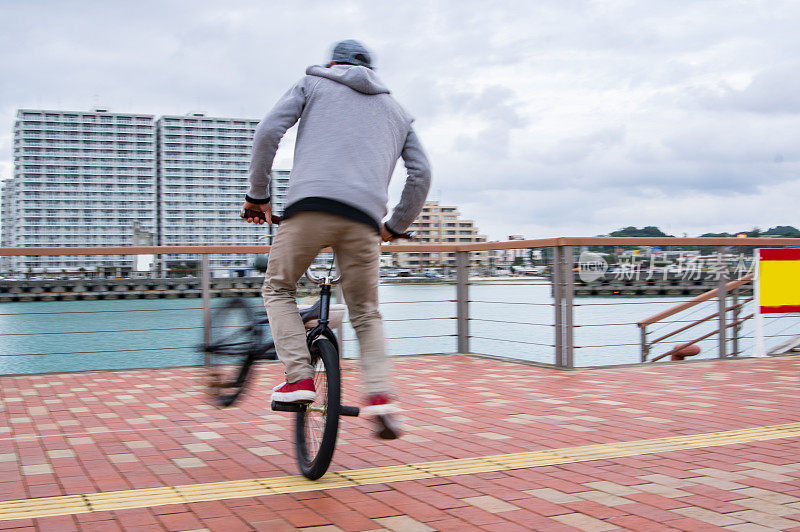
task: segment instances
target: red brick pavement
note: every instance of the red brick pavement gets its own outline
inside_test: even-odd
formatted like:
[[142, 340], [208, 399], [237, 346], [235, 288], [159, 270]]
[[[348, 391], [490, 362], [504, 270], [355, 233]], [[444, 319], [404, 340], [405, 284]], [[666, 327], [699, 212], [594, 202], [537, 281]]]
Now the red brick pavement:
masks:
[[[800, 438], [787, 438], [586, 462], [288, 494], [0, 522], [0, 530], [295, 530], [583, 530], [800, 530]], [[344, 418], [332, 471], [740, 429], [800, 421], [800, 356], [564, 372], [497, 360], [451, 355], [396, 358], [397, 385], [406, 420], [407, 436], [393, 443], [372, 439], [368, 420]], [[219, 410], [206, 404], [202, 371], [194, 368], [0, 377], [0, 500], [6, 500], [297, 474], [289, 417], [268, 410], [268, 391], [282, 374], [279, 365], [259, 367], [257, 384], [236, 409]], [[353, 361], [344, 361], [345, 394], [350, 403], [358, 403], [358, 369]]]

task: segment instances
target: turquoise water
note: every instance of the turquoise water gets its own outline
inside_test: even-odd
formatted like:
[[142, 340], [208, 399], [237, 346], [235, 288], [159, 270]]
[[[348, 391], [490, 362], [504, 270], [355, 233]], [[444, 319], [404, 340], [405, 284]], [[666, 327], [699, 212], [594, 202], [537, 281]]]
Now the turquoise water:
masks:
[[[202, 364], [202, 354], [194, 347], [202, 342], [201, 299], [160, 299], [6, 303], [0, 304], [0, 374], [174, 366]], [[473, 283], [470, 287], [470, 316], [471, 352], [553, 363], [553, 311], [549, 285], [540, 282], [499, 280]], [[450, 352], [456, 351], [455, 286], [446, 284], [392, 284], [380, 286], [381, 310], [386, 321], [387, 350], [392, 355]], [[632, 298], [593, 297], [576, 299], [575, 318], [575, 364], [579, 366], [639, 362], [639, 330], [634, 323], [687, 298], [648, 297]], [[715, 312], [717, 301], [709, 301], [682, 315], [680, 319], [693, 320]], [[345, 324], [344, 357], [357, 356], [357, 344], [353, 330]], [[768, 320], [767, 333], [791, 332], [796, 320]], [[698, 337], [713, 327], [711, 322], [670, 340], [685, 341]], [[716, 339], [712, 338], [700, 344], [706, 357], [715, 351]], [[657, 325], [651, 339], [671, 330]], [[260, 307], [260, 298], [250, 298], [253, 307]], [[745, 333], [753, 328], [749, 321], [744, 327]], [[666, 344], [655, 353], [666, 351], [670, 347]], [[744, 348], [749, 349], [753, 342], [744, 341]], [[222, 302], [214, 299], [212, 306]]]

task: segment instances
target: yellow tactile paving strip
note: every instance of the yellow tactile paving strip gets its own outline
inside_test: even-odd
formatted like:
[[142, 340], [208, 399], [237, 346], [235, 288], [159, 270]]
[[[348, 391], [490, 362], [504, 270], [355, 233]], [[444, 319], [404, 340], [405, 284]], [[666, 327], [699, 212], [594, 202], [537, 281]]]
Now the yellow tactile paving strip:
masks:
[[518, 453], [331, 472], [318, 481], [310, 481], [300, 476], [289, 476], [107, 492], [5, 501], [0, 501], [0, 520], [33, 518], [197, 502], [291, 493], [440, 477], [528, 468], [540, 466], [606, 459], [784, 438], [800, 437], [800, 422], [735, 430], [652, 439], [637, 440]]

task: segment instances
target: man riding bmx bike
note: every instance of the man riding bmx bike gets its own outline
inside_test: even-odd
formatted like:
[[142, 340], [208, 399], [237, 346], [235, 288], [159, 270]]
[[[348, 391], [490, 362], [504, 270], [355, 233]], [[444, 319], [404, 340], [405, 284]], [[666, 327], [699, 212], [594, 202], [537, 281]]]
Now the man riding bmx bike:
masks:
[[[285, 211], [271, 250], [262, 293], [279, 358], [285, 367], [285, 382], [275, 388], [271, 399], [281, 402], [312, 402], [316, 398], [311, 361], [304, 328], [296, 304], [296, 284], [322, 248], [333, 247], [341, 274], [344, 296], [359, 343], [367, 405], [361, 412], [375, 417], [378, 438], [395, 439], [401, 434], [393, 406], [389, 362], [386, 355], [383, 323], [378, 307], [380, 241], [389, 242], [405, 231], [421, 212], [430, 186], [430, 164], [412, 127], [413, 118], [398, 104], [374, 72], [371, 54], [358, 41], [346, 40], [335, 44], [328, 66], [309, 66], [304, 77], [285, 93], [256, 129], [249, 172], [250, 188], [244, 204], [245, 212], [259, 211], [263, 217], [246, 215], [249, 223], [271, 223], [269, 176], [278, 145], [285, 132], [299, 120], [293, 167], [289, 179]], [[380, 223], [387, 214], [388, 186], [398, 158], [402, 157], [408, 173], [401, 197], [388, 221]]]

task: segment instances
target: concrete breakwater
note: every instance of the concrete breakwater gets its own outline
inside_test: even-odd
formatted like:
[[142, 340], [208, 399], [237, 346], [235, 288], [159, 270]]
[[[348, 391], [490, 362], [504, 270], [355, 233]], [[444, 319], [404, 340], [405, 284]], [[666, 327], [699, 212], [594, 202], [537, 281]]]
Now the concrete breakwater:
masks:
[[[55, 301], [85, 300], [131, 299], [196, 298], [202, 295], [200, 278], [186, 277], [182, 278], [63, 279], [25, 279], [0, 281], [0, 302]], [[670, 296], [695, 295], [718, 288], [718, 281], [712, 276], [696, 279], [657, 276], [647, 280], [645, 275], [638, 279], [601, 278], [590, 282], [585, 282], [575, 275], [574, 286], [576, 296]], [[236, 296], [251, 297], [260, 296], [263, 276], [255, 277], [211, 278], [211, 297], [229, 297]], [[411, 277], [381, 279], [382, 284], [453, 284], [453, 280], [437, 278]], [[298, 288], [298, 295], [303, 296], [311, 295], [315, 287], [303, 277]], [[740, 294], [747, 296], [752, 295], [752, 284], [740, 287]], [[476, 282], [502, 281], [502, 278], [487, 278]], [[521, 281], [526, 278], [512, 278]]]
[[[698, 295], [719, 287], [719, 282], [715, 275], [705, 275], [699, 279], [691, 277], [686, 278], [676, 275], [671, 275], [665, 278], [662, 274], [648, 279], [645, 272], [638, 278], [629, 279], [606, 276], [590, 282], [584, 282], [579, 275], [574, 276], [575, 296], [665, 296]], [[740, 295], [752, 295], [752, 285], [746, 285], [739, 288]]]
[[[51, 301], [120, 299], [200, 298], [202, 294], [200, 278], [187, 277], [182, 278], [66, 279], [22, 280], [5, 280], [0, 283], [0, 302]], [[260, 296], [264, 277], [238, 277], [236, 278], [212, 278], [210, 283], [211, 297], [224, 297], [241, 296], [245, 297]], [[303, 296], [310, 291], [311, 287], [301, 282], [298, 293]]]

